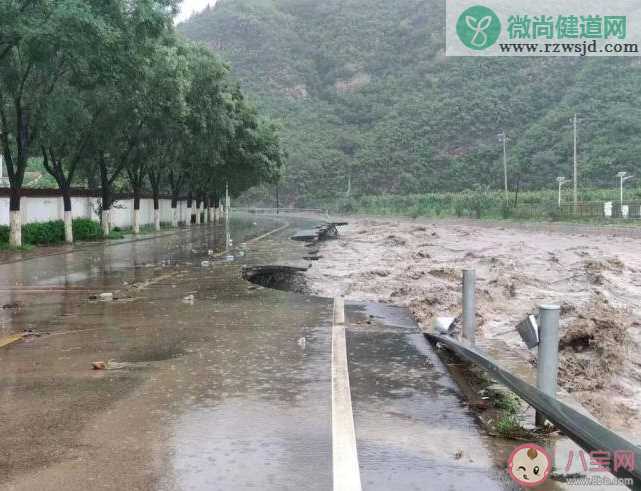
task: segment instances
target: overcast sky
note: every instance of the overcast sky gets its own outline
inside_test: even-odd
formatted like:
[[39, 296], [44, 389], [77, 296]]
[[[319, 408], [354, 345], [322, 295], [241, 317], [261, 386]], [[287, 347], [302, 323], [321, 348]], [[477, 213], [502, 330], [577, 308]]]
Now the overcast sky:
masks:
[[176, 18], [176, 23], [183, 21], [192, 15], [193, 13], [201, 11], [208, 5], [214, 5], [216, 2], [216, 0], [183, 0], [181, 6], [181, 11]]

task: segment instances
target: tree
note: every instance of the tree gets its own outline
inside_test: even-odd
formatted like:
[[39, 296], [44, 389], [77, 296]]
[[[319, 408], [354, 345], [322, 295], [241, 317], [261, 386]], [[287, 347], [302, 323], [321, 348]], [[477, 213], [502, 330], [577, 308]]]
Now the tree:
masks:
[[236, 194], [256, 183], [273, 179], [283, 160], [275, 126], [259, 120], [256, 109], [246, 102], [237, 83], [230, 78], [230, 68], [204, 47], [183, 42], [174, 34], [172, 17], [176, 0], [8, 0], [0, 3], [0, 148], [6, 162], [11, 190], [11, 244], [21, 245], [20, 194], [29, 157], [40, 156], [47, 172], [52, 175], [61, 191], [64, 202], [66, 241], [73, 242], [71, 198], [71, 189], [78, 174], [91, 180], [93, 170], [97, 168], [101, 190], [101, 218], [104, 235], [110, 233], [110, 214], [115, 190], [127, 181], [134, 195], [134, 232], [139, 232], [139, 211], [142, 192], [150, 186], [154, 199], [154, 220], [156, 229], [160, 228], [160, 194], [168, 186], [172, 194], [173, 222], [177, 224], [177, 205], [180, 193], [187, 188], [189, 207], [193, 197], [207, 209], [222, 193], [228, 181]]
[[177, 215], [176, 211], [178, 196], [182, 183], [183, 175], [176, 176], [174, 172], [180, 153], [184, 151], [184, 141], [188, 136], [186, 125], [188, 110], [186, 98], [188, 87], [188, 62], [187, 58], [188, 48], [173, 37], [169, 42], [158, 47], [153, 57], [148, 71], [144, 88], [144, 117], [145, 135], [143, 141], [145, 148], [144, 154], [140, 159], [150, 181], [154, 204], [154, 222], [156, 230], [160, 230], [160, 192], [165, 179], [171, 179], [173, 195], [172, 205], [173, 211], [172, 225], [177, 226]]
[[171, 14], [175, 11], [175, 4], [170, 0], [137, 0], [132, 4], [124, 2], [119, 25], [119, 41], [111, 56], [113, 67], [102, 82], [91, 91], [89, 104], [92, 112], [96, 117], [92, 130], [91, 148], [99, 170], [102, 197], [101, 204], [101, 217], [104, 236], [109, 235], [114, 184], [125, 171], [133, 183], [135, 211], [140, 207], [136, 195], [142, 188], [142, 182], [146, 174], [145, 161], [145, 140], [148, 136], [145, 126], [148, 111], [145, 103], [147, 75], [153, 62], [153, 57], [159, 43], [171, 37], [173, 31]]
[[42, 128], [46, 106], [57, 85], [66, 74], [71, 73], [85, 60], [92, 59], [95, 55], [92, 49], [110, 37], [103, 15], [105, 2], [93, 1], [69, 0], [54, 2], [33, 0], [24, 2], [18, 7], [14, 1], [0, 3], [0, 18], [11, 23], [11, 27], [0, 35], [0, 143], [7, 169], [10, 186], [10, 221], [11, 227], [10, 242], [11, 246], [21, 246], [20, 195], [28, 160], [34, 152], [33, 146]]
[[200, 202], [210, 202], [209, 197], [216, 188], [219, 178], [217, 169], [221, 166], [225, 151], [233, 137], [234, 129], [232, 97], [229, 92], [229, 67], [220, 62], [211, 52], [202, 46], [192, 45], [189, 51], [190, 84], [186, 99], [189, 109], [187, 121], [189, 139], [185, 143], [184, 165], [188, 187], [188, 209], [191, 209], [192, 196], [196, 201], [196, 223], [200, 223]]
[[237, 196], [257, 184], [264, 183], [274, 183], [279, 180], [286, 156], [282, 149], [278, 126], [272, 121], [259, 118], [255, 107], [247, 103], [239, 87], [235, 86], [231, 93], [231, 99], [233, 103], [230, 107], [234, 128], [233, 136], [229, 144], [225, 147], [224, 158], [217, 173], [220, 184], [218, 188], [221, 193], [228, 182], [232, 196]]
[[56, 97], [52, 98], [47, 105], [40, 141], [40, 146], [45, 170], [54, 178], [61, 192], [63, 199], [65, 231], [65, 241], [73, 244], [72, 210], [71, 189], [79, 167], [83, 161], [89, 147], [91, 122], [91, 116], [73, 90], [69, 85], [64, 85], [55, 91]]

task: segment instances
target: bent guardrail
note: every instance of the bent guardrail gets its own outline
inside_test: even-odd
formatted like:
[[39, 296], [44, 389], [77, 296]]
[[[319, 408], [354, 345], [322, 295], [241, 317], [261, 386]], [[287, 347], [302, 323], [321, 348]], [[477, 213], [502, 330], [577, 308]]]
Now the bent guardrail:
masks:
[[629, 452], [634, 455], [634, 465], [625, 468], [613, 469], [612, 472], [616, 477], [632, 479], [634, 483], [631, 489], [641, 490], [641, 448], [555, 398], [550, 396], [528, 383], [513, 375], [499, 365], [490, 357], [473, 347], [462, 343], [450, 336], [427, 333], [424, 335], [432, 341], [440, 343], [454, 352], [463, 359], [484, 368], [493, 379], [507, 387], [542, 414], [565, 434], [579, 445], [589, 452], [596, 451], [609, 451], [611, 456], [618, 452]]

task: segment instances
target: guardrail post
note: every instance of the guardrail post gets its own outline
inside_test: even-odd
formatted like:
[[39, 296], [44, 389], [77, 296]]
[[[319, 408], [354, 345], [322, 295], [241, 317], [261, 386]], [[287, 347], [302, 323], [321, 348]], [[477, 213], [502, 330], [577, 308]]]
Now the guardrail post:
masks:
[[475, 270], [471, 269], [467, 269], [463, 271], [463, 335], [472, 346], [475, 342], [476, 320], [475, 289], [476, 277]]
[[[559, 337], [560, 307], [556, 305], [541, 305], [539, 312], [539, 340], [537, 366], [537, 388], [547, 395], [556, 398], [558, 369], [559, 361]], [[537, 426], [543, 426], [546, 420], [545, 416], [537, 411], [535, 421]]]

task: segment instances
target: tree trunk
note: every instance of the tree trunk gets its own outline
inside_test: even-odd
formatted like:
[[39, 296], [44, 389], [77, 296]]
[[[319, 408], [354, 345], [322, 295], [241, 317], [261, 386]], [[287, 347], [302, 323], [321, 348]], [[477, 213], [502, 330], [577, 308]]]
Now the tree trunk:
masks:
[[133, 233], [137, 236], [140, 232], [140, 190], [134, 190], [134, 196], [133, 219]]
[[161, 229], [160, 218], [160, 206], [159, 195], [156, 193], [154, 193], [153, 202], [154, 200], [154, 226], [156, 231], [160, 231]]
[[65, 169], [62, 161], [56, 158], [53, 147], [48, 149], [43, 145], [41, 149], [43, 157], [43, 165], [45, 169], [55, 180], [62, 195], [64, 211], [64, 220], [65, 242], [68, 244], [73, 244], [73, 225], [72, 204], [70, 192], [71, 185], [78, 160], [72, 161], [67, 175], [65, 175]]
[[111, 207], [112, 203], [111, 184], [107, 172], [107, 167], [102, 156], [98, 164], [100, 172], [102, 201], [101, 206], [101, 222], [104, 238], [108, 238], [111, 230]]
[[178, 209], [177, 211], [178, 204], [178, 200], [176, 196], [175, 195], [172, 199], [171, 205], [172, 211], [172, 227], [177, 229], [178, 225]]
[[196, 211], [195, 222], [197, 225], [201, 223], [201, 213], [200, 206], [201, 204], [199, 199], [197, 199], [196, 202]]
[[203, 201], [203, 223], [206, 224], [209, 222], [209, 203], [208, 198], [205, 197]]
[[110, 208], [105, 209], [103, 204], [103, 207], [101, 211], [101, 219], [103, 235], [106, 239], [109, 236], [110, 232], [110, 222], [111, 218], [110, 213]]
[[190, 227], [192, 222], [192, 205], [193, 201], [192, 198], [191, 193], [190, 193], [187, 200], [187, 216], [185, 221], [187, 227]]
[[73, 244], [73, 224], [72, 205], [70, 193], [70, 189], [66, 187], [62, 189], [64, 209], [64, 216], [65, 238], [65, 242], [69, 244]]
[[20, 190], [12, 187], [10, 191], [10, 246], [15, 247], [22, 247], [22, 224], [20, 206]]
[[220, 200], [218, 196], [216, 195], [214, 199], [214, 208], [215, 206], [214, 214], [215, 220], [218, 219], [218, 223], [220, 223], [221, 218], [220, 207]]

